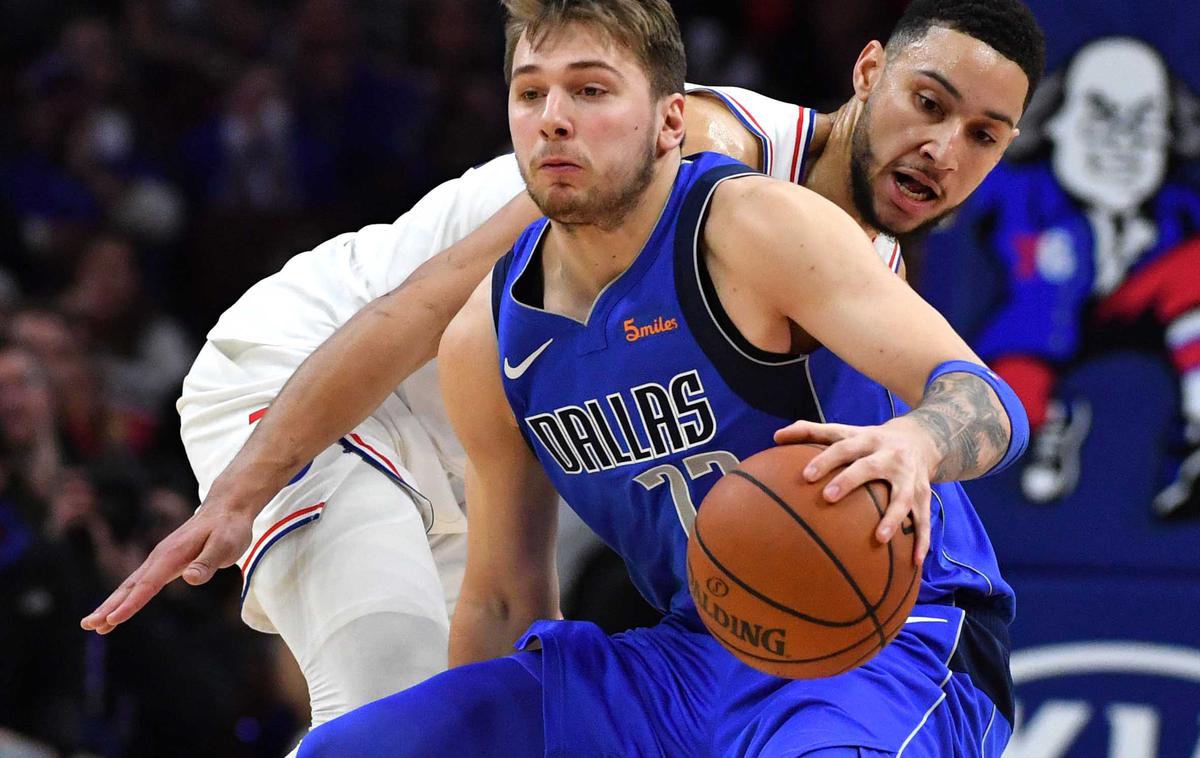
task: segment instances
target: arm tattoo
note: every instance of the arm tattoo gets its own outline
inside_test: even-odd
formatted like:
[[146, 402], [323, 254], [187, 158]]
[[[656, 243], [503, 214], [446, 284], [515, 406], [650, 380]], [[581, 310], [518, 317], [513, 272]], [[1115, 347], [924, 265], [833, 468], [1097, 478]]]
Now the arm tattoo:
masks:
[[950, 373], [937, 378], [927, 389], [921, 404], [908, 415], [930, 434], [943, 457], [933, 477], [935, 481], [952, 481], [969, 479], [983, 475], [1006, 454], [1011, 434], [1006, 413], [985, 381], [968, 373]]

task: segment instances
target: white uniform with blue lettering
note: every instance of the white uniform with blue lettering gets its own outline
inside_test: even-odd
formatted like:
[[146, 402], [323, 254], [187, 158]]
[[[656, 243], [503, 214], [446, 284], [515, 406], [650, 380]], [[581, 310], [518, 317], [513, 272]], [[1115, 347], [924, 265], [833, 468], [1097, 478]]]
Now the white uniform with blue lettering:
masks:
[[[408, 379], [359, 427], [323, 453], [267, 506], [255, 521], [251, 549], [238, 561], [244, 576], [242, 618], [254, 629], [281, 634], [301, 665], [309, 684], [314, 725], [429, 676], [445, 666], [449, 618], [461, 579], [466, 521], [460, 506], [464, 454], [449, 430], [432, 364]], [[258, 418], [304, 359], [363, 306], [398, 286], [419, 265], [475, 229], [525, 187], [512, 156], [503, 156], [436, 188], [396, 222], [342, 235], [292, 259], [281, 271], [254, 286], [218, 320], [187, 378], [178, 404], [184, 441], [203, 499], [212, 483], [244, 443]], [[688, 86], [721, 99], [761, 143], [766, 173], [786, 181], [803, 182], [816, 112], [740, 89]], [[900, 261], [895, 241], [881, 237], [876, 242], [882, 258], [895, 269]]]

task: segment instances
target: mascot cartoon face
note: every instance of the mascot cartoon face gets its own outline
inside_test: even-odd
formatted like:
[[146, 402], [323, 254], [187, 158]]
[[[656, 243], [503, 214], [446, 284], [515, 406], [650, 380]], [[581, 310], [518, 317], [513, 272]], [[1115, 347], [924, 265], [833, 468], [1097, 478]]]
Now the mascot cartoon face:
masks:
[[1047, 124], [1047, 135], [1054, 142], [1053, 169], [1064, 187], [1087, 205], [1113, 213], [1129, 213], [1154, 194], [1163, 182], [1170, 153], [1171, 78], [1159, 54], [1145, 43], [1129, 38], [1104, 38], [1088, 45], [1077, 54], [1065, 76], [1063, 105]]

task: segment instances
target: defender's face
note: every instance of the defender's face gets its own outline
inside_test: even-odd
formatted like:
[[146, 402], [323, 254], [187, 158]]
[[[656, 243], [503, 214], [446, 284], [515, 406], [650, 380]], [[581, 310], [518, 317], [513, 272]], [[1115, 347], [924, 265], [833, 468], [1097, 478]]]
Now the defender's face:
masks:
[[583, 24], [572, 24], [548, 34], [535, 49], [524, 36], [515, 48], [509, 102], [509, 123], [516, 157], [533, 199], [548, 217], [564, 223], [595, 223], [645, 189], [657, 151], [659, 120], [647, 76], [632, 54], [598, 31]]
[[[858, 200], [871, 206], [859, 209], [880, 228], [895, 233], [908, 233], [932, 224], [962, 203], [994, 168], [1017, 133], [1016, 124], [1023, 110], [1029, 80], [1019, 66], [986, 44], [965, 34], [940, 27], [931, 27], [924, 38], [901, 49], [858, 89], [858, 96], [868, 101], [854, 133], [854, 154]], [[858, 65], [864, 66], [865, 51]]]

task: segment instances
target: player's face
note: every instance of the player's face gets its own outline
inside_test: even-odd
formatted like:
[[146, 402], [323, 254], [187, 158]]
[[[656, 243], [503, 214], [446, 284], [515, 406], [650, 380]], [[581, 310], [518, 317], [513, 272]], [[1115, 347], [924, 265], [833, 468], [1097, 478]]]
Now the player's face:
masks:
[[645, 72], [629, 51], [610, 41], [606, 35], [583, 24], [571, 24], [546, 36], [535, 49], [524, 37], [515, 48], [509, 102], [509, 121], [516, 157], [532, 198], [546, 216], [561, 223], [615, 226], [637, 202], [651, 180], [659, 148], [660, 117]]
[[857, 63], [855, 81], [858, 98], [865, 100], [864, 111], [855, 126], [852, 143], [852, 179], [856, 206], [870, 224], [891, 234], [907, 234], [930, 227], [964, 201], [993, 169], [1018, 132], [1015, 126], [1022, 112], [1029, 81], [1018, 65], [982, 42], [965, 34], [933, 26], [923, 39], [902, 48], [884, 63], [883, 49], [868, 47]]

